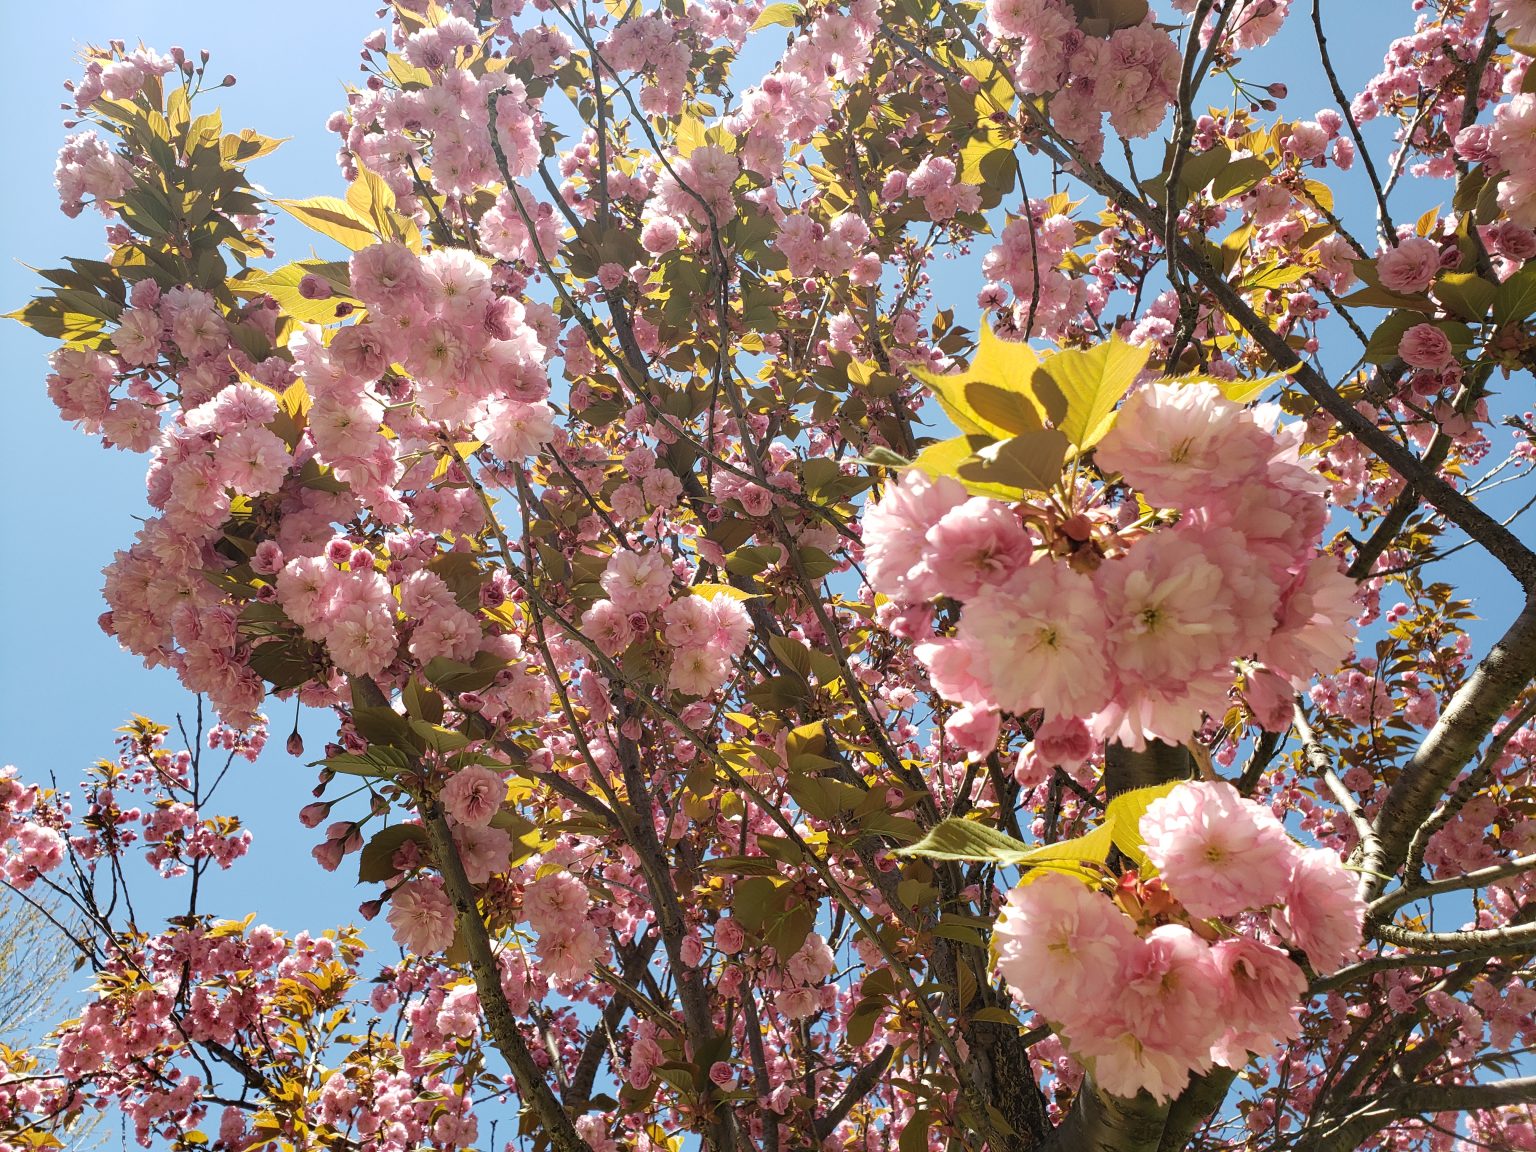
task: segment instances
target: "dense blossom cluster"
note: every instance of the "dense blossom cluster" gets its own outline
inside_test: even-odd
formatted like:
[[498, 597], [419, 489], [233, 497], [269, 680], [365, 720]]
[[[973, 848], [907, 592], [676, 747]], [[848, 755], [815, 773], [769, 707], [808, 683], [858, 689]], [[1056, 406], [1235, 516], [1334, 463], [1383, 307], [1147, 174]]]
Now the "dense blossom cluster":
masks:
[[[967, 496], [959, 481], [910, 472], [870, 510], [864, 522], [871, 585], [908, 605], [943, 596], [964, 603], [955, 634], [920, 645], [918, 652], [945, 697], [976, 712], [1025, 714], [1037, 709], [1057, 724], [1085, 723], [1093, 736], [1139, 747], [1148, 738], [1180, 743], [1209, 715], [1224, 713], [1235, 660], [1259, 659], [1267, 674], [1303, 688], [1315, 672], [1331, 669], [1349, 650], [1354, 586], [1317, 546], [1327, 515], [1320, 481], [1298, 454], [1300, 428], [1277, 429], [1277, 412], [1243, 410], [1225, 399], [1214, 385], [1149, 383], [1129, 399], [1094, 456], [1106, 476], [1119, 475], [1153, 506], [1177, 510], [1177, 523], [1140, 532], [1124, 514], [1138, 515], [1135, 502], [1100, 503], [1081, 515], [1080, 538], [1108, 537], [1110, 557], [1088, 571], [1050, 555], [1041, 536], [997, 499]], [[1290, 717], [1270, 710], [1261, 718], [1268, 727], [1284, 729]]]
[[1234, 1069], [1299, 1034], [1298, 1016], [1307, 978], [1281, 945], [1301, 950], [1317, 972], [1333, 972], [1357, 954], [1364, 911], [1352, 877], [1332, 851], [1297, 846], [1270, 811], [1241, 797], [1226, 783], [1190, 783], [1151, 803], [1140, 823], [1145, 856], [1176, 905], [1154, 916], [1150, 900], [1136, 901], [1137, 922], [1120, 903], [1069, 875], [1046, 871], [1009, 892], [997, 932], [998, 969], [1021, 998], [1060, 1029], [1067, 1044], [1106, 1090], [1126, 1098], [1144, 1090], [1159, 1099], [1170, 1099], [1214, 1063]]

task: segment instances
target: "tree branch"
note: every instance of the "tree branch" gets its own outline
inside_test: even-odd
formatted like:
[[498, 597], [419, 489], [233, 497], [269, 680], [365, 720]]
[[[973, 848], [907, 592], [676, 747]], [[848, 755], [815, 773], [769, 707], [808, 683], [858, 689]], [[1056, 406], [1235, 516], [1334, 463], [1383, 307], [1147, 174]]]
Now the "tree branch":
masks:
[[1532, 599], [1459, 689], [1390, 790], [1375, 821], [1377, 842], [1363, 859], [1367, 875], [1367, 898], [1379, 895], [1391, 875], [1403, 864], [1414, 834], [1460, 771], [1473, 757], [1484, 738], [1536, 674], [1536, 599]]

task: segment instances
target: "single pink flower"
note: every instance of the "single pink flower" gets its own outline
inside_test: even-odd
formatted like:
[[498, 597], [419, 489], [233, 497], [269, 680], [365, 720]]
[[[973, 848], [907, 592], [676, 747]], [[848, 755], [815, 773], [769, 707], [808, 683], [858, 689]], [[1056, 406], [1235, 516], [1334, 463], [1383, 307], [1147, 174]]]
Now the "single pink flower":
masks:
[[1239, 795], [1229, 783], [1200, 781], [1183, 783], [1149, 805], [1139, 824], [1148, 860], [1157, 868], [1170, 891], [1196, 917], [1228, 916], [1277, 903], [1286, 888], [1295, 852], [1300, 851], [1268, 809]]
[[1243, 1067], [1249, 1054], [1264, 1055], [1278, 1041], [1295, 1039], [1300, 1035], [1299, 1008], [1306, 990], [1306, 976], [1282, 950], [1242, 935], [1218, 941], [1212, 948], [1212, 957], [1223, 976], [1222, 985], [1226, 995], [1221, 1014], [1226, 1030], [1211, 1048], [1214, 1061], [1232, 1069]]
[[480, 765], [472, 765], [458, 770], [443, 787], [440, 796], [444, 808], [450, 817], [459, 824], [471, 827], [485, 827], [499, 810], [505, 798], [506, 788], [501, 776], [490, 768]]
[[407, 881], [390, 895], [390, 908], [386, 918], [393, 931], [394, 939], [409, 952], [422, 956], [446, 950], [453, 942], [455, 931], [455, 914], [443, 891], [441, 881], [435, 877]]
[[1454, 351], [1449, 338], [1439, 327], [1429, 323], [1420, 323], [1408, 328], [1400, 338], [1397, 351], [1400, 358], [1411, 367], [1432, 370], [1444, 369], [1454, 363]]
[[[986, 586], [963, 610], [955, 644], [969, 654], [969, 665], [986, 698], [1003, 711], [1018, 713], [1041, 707], [1049, 715], [1086, 716], [1106, 704], [1112, 693], [1115, 680], [1106, 656], [1105, 615], [1093, 581], [1057, 561], [1044, 558], [1020, 570], [1002, 584]], [[964, 697], [957, 702], [971, 704], [979, 702]]]
[[1357, 957], [1361, 944], [1365, 905], [1358, 893], [1355, 875], [1347, 870], [1336, 853], [1325, 847], [1300, 851], [1294, 862], [1282, 904], [1270, 915], [1274, 927], [1291, 943], [1305, 951], [1315, 970], [1324, 974], [1333, 973]]
[[1440, 250], [1438, 245], [1424, 237], [1412, 236], [1400, 241], [1397, 246], [1386, 250], [1377, 257], [1377, 275], [1383, 287], [1394, 293], [1412, 295], [1427, 291], [1440, 269]]
[[1139, 943], [1131, 920], [1109, 899], [1088, 887], [1080, 879], [1055, 872], [1045, 872], [1009, 891], [994, 933], [998, 970], [1022, 1000], [1046, 1016], [1060, 1022], [1078, 1012], [1080, 1006], [1102, 998], [1104, 989], [1117, 987], [1125, 954]]

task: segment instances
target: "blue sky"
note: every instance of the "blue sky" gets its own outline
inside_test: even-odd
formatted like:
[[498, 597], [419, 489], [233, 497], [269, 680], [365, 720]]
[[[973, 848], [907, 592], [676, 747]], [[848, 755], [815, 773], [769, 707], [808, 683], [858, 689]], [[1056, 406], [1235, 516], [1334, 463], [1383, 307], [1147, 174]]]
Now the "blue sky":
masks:
[[[0, 359], [8, 376], [13, 434], [0, 462], [0, 637], [0, 762], [13, 763], [34, 780], [52, 772], [64, 786], [79, 780], [83, 767], [111, 751], [112, 731], [136, 711], [167, 723], [194, 702], [165, 669], [150, 671], [99, 629], [101, 568], [132, 539], [136, 517], [145, 515], [145, 457], [105, 449], [59, 419], [42, 386], [51, 342], [10, 321], [0, 322]], [[26, 266], [54, 268], [68, 255], [98, 258], [104, 251], [101, 218], [89, 209], [74, 221], [59, 213], [51, 173], [63, 137], [62, 82], [81, 74], [77, 54], [83, 45], [121, 38], [165, 51], [173, 45], [212, 52], [211, 75], [236, 74], [238, 84], [209, 98], [223, 106], [226, 128], [252, 126], [271, 136], [293, 138], [253, 169], [253, 178], [275, 196], [298, 197], [339, 191], [342, 185], [325, 119], [344, 104], [343, 84], [355, 78], [360, 41], [379, 24], [374, 3], [267, 3], [259, 7], [152, 0], [81, 0], [69, 5], [7, 5], [6, 28], [18, 50], [0, 75], [10, 160], [0, 203], [0, 313], [23, 304], [40, 281]], [[219, 810], [243, 815], [256, 834], [252, 855], [221, 884], [216, 876], [207, 907], [236, 917], [252, 910], [276, 927], [319, 927], [356, 919], [356, 905], [366, 894], [352, 885], [354, 873], [323, 874], [308, 855], [315, 836], [293, 818], [313, 785], [315, 772], [282, 751], [293, 713], [284, 707], [273, 710], [273, 743], [257, 765], [241, 764], [226, 780]], [[279, 252], [288, 260], [308, 255], [309, 235], [285, 219], [278, 221]], [[320, 754], [324, 716], [306, 725], [309, 748]]]

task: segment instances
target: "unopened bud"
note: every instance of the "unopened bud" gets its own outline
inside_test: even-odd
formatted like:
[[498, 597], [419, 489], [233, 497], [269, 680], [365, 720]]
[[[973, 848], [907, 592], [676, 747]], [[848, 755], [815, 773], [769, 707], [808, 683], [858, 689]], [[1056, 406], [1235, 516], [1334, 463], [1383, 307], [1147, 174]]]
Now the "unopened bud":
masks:
[[301, 735], [296, 728], [288, 737], [286, 743], [286, 750], [290, 756], [299, 757], [303, 755], [304, 749], [304, 743]]

